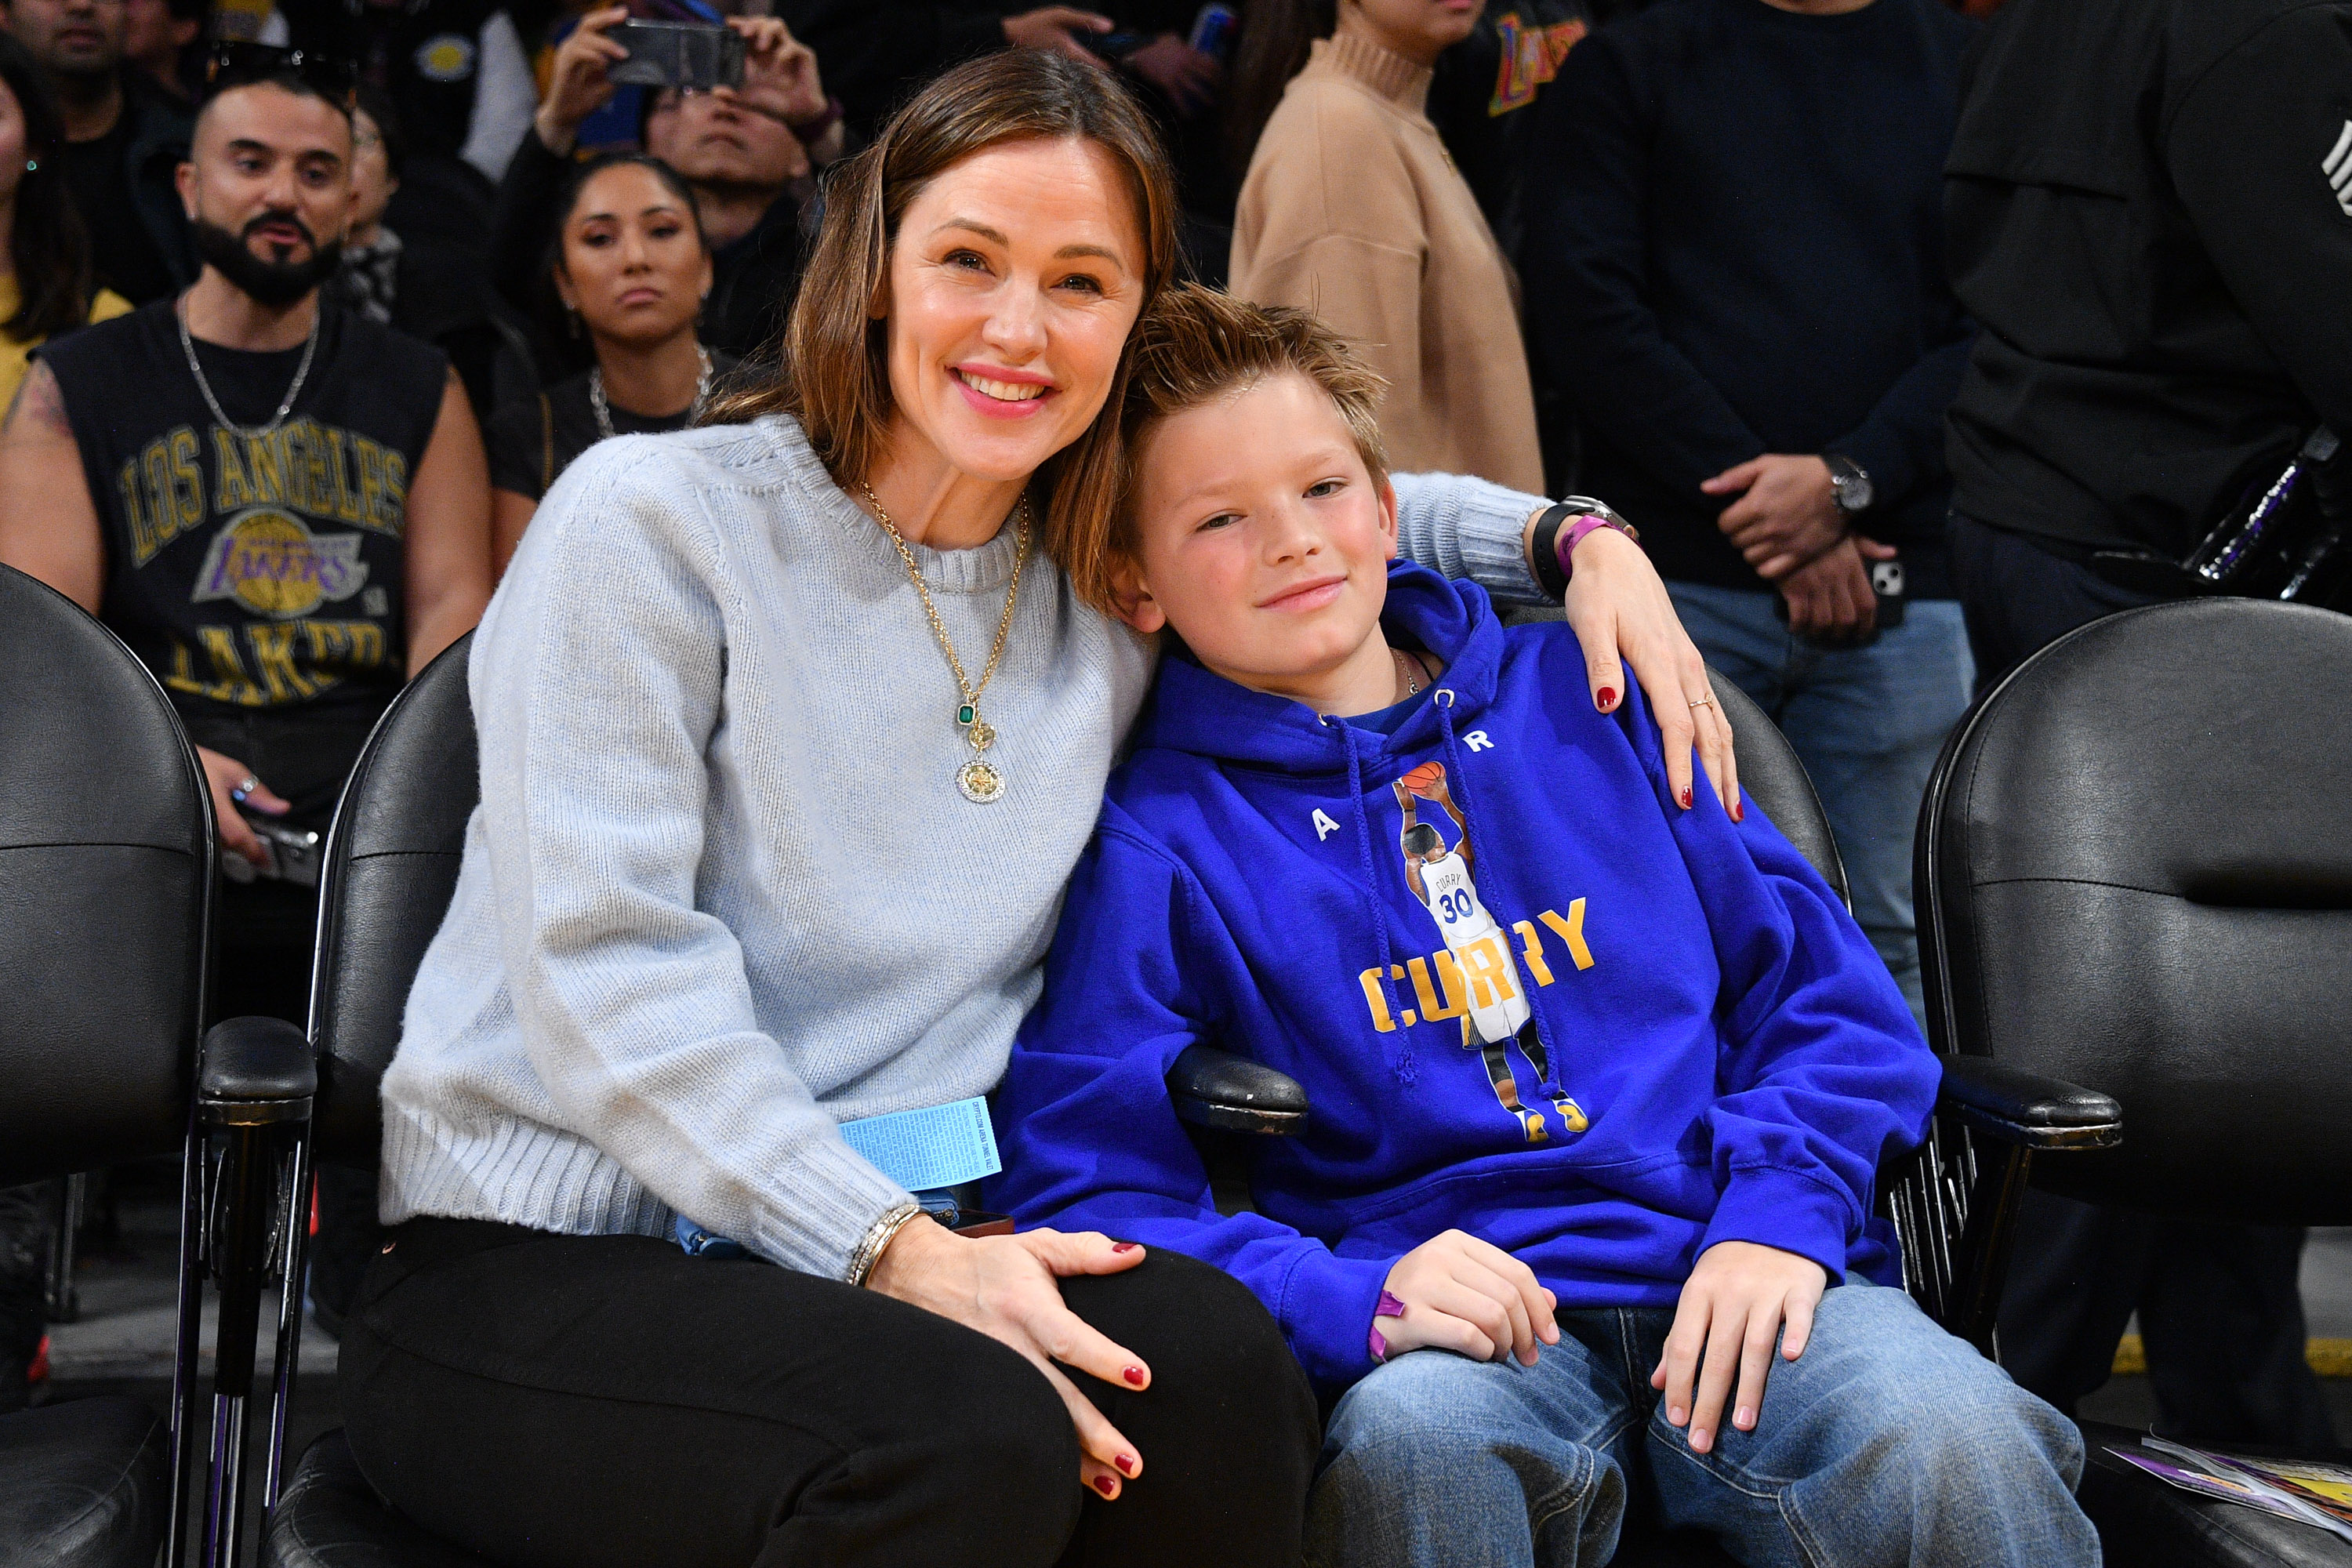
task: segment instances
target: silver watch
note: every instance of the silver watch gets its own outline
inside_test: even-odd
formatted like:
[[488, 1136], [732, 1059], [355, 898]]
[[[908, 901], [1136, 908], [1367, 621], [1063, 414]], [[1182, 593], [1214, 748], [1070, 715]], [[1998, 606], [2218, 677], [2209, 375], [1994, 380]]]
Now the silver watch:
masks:
[[1850, 519], [1869, 508], [1874, 500], [1874, 489], [1866, 470], [1851, 458], [1838, 454], [1825, 453], [1821, 456], [1832, 477], [1834, 503], [1844, 516]]

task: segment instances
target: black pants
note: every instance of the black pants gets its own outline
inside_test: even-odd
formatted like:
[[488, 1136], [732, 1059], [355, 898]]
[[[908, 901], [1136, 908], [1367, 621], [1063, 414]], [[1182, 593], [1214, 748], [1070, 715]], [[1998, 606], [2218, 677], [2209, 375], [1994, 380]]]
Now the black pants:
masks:
[[[2107, 1382], [2117, 1341], [2133, 1311], [2138, 1311], [2162, 1432], [2176, 1438], [2267, 1443], [2309, 1448], [2334, 1446], [2323, 1397], [2305, 1358], [2305, 1321], [2297, 1286], [2303, 1229], [2160, 1218], [2032, 1193], [2026, 1200], [1999, 1320], [2001, 1363], [2021, 1385], [2073, 1416], [2078, 1401]], [[1951, 565], [1984, 691], [2051, 641], [2106, 615], [2157, 601], [2107, 583], [2084, 565], [2044, 550], [2027, 537], [1956, 515], [1949, 531]]]
[[1144, 1458], [1144, 1472], [1110, 1502], [1082, 1490], [1071, 1418], [1048, 1383], [1016, 1352], [958, 1323], [872, 1292], [760, 1263], [689, 1258], [671, 1242], [637, 1237], [570, 1237], [480, 1222], [419, 1220], [396, 1228], [365, 1277], [345, 1331], [338, 1383], [354, 1457], [370, 1483], [417, 1523], [512, 1568], [695, 1568], [1045, 1567], [1057, 1563], [1235, 1568], [1296, 1563], [1320, 1427], [1306, 1381], [1265, 1310], [1229, 1275], [1174, 1254], [1154, 1253], [1129, 1273], [1062, 1281], [1072, 1310], [1151, 1365], [1152, 1387], [1139, 1394], [1072, 1374]]

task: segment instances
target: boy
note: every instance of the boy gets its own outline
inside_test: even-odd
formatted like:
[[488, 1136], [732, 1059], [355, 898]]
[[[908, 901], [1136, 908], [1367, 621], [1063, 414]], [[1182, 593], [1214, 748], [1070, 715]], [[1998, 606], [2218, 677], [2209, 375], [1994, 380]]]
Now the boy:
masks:
[[[2070, 1495], [2083, 1456], [2073, 1426], [1923, 1316], [1900, 1290], [1887, 1227], [1868, 1210], [1878, 1160], [1923, 1136], [1937, 1071], [1884, 965], [1826, 886], [1767, 822], [1674, 806], [1654, 728], [1637, 702], [1595, 713], [1564, 626], [1503, 631], [1480, 592], [1391, 561], [1396, 525], [1372, 411], [1379, 384], [1312, 318], [1185, 288], [1139, 327], [1126, 412], [1134, 468], [1098, 593], [1139, 631], [1177, 637], [1063, 911], [1042, 1001], [1025, 1025], [994, 1108], [1007, 1170], [992, 1195], [1026, 1222], [1104, 1229], [1220, 1264], [1258, 1293], [1333, 1410], [1307, 1523], [1310, 1557], [1355, 1564], [1605, 1563], [1633, 1487], [1669, 1526], [1707, 1529], [1746, 1563], [2094, 1563], [2097, 1540]], [[1220, 1216], [1162, 1082], [1177, 1054], [1205, 1039], [1300, 1079], [1314, 1107], [1308, 1131], [1257, 1151], [1254, 1213]]]

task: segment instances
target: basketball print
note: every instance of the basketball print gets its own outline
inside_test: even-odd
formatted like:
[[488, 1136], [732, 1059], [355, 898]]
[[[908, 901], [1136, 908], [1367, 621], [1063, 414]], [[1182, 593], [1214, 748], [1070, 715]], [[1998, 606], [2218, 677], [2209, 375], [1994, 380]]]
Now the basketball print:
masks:
[[1419, 765], [1405, 773], [1398, 782], [1408, 793], [1424, 799], [1435, 799], [1434, 793], [1444, 779], [1444, 769], [1441, 763], [1430, 762]]

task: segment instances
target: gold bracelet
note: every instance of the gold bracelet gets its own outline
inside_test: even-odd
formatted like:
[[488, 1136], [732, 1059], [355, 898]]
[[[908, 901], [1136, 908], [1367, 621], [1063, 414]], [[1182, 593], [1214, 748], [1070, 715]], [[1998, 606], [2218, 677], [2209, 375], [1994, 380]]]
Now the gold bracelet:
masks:
[[887, 1211], [870, 1226], [852, 1258], [845, 1279], [852, 1286], [866, 1287], [871, 1273], [890, 1243], [904, 1226], [925, 1213], [919, 1204], [910, 1201], [898, 1205]]

